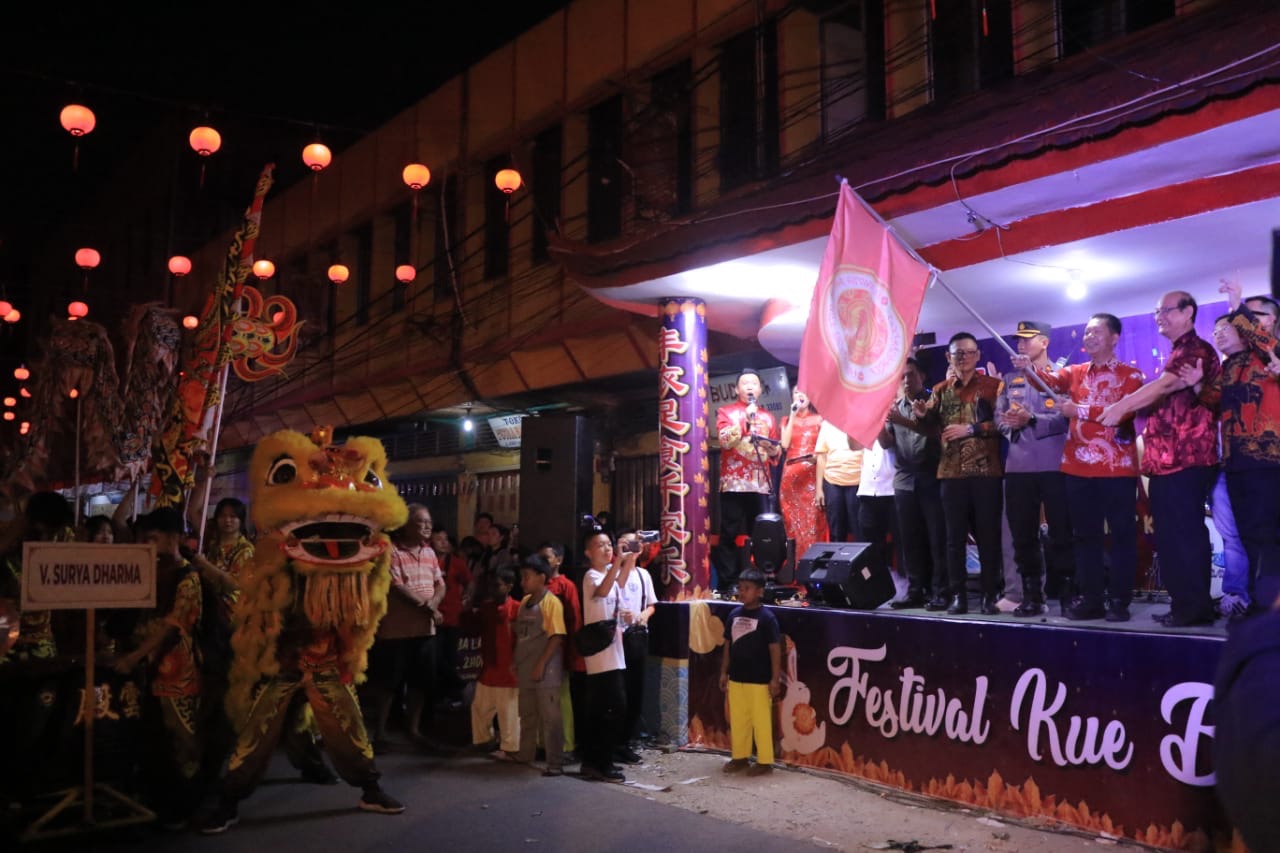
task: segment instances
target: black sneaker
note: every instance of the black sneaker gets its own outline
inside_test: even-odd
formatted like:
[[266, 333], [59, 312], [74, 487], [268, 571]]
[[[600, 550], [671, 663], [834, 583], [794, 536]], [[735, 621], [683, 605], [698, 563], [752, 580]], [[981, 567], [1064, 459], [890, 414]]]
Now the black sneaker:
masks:
[[223, 833], [239, 822], [236, 803], [220, 802], [216, 808], [206, 816], [197, 822], [196, 828], [199, 833], [205, 835], [214, 835]]
[[1091, 603], [1082, 600], [1076, 603], [1067, 609], [1066, 616], [1069, 620], [1080, 621], [1103, 619], [1107, 612], [1101, 603]]
[[620, 783], [625, 782], [625, 776], [619, 769], [613, 766], [602, 768], [587, 765], [583, 765], [580, 771], [581, 776], [591, 780], [615, 783]]
[[1131, 616], [1127, 605], [1113, 603], [1107, 609], [1105, 617], [1106, 621], [1115, 623], [1130, 621]]
[[642, 757], [633, 750], [627, 747], [622, 747], [614, 750], [613, 757], [614, 760], [625, 764], [634, 765], [642, 762]]
[[390, 815], [399, 814], [405, 811], [405, 806], [386, 793], [379, 787], [364, 790], [358, 806], [361, 810], [377, 813]]
[[1012, 611], [1015, 617], [1033, 617], [1042, 615], [1045, 611], [1045, 605], [1042, 601], [1025, 600]]

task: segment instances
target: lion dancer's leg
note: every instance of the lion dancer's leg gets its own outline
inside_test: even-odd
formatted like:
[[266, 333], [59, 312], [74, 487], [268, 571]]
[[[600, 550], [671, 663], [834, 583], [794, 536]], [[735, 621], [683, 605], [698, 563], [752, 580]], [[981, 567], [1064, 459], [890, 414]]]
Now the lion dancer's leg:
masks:
[[288, 714], [290, 719], [283, 732], [283, 747], [290, 764], [300, 772], [303, 779], [316, 784], [328, 785], [338, 783], [338, 778], [325, 762], [322, 750], [317, 740], [318, 732], [314, 717], [309, 708], [304, 691], [294, 695]]
[[288, 712], [293, 699], [303, 687], [302, 681], [296, 677], [277, 677], [267, 681], [258, 687], [247, 717], [239, 732], [223, 783], [219, 803], [214, 812], [201, 822], [200, 831], [205, 834], [215, 834], [223, 832], [238, 821], [237, 807], [239, 802], [250, 795], [265, 773], [274, 752], [281, 739], [284, 728], [292, 718]]
[[363, 810], [392, 814], [403, 812], [405, 807], [381, 790], [379, 783], [380, 774], [375, 766], [372, 749], [355, 692], [351, 685], [344, 682], [336, 671], [323, 670], [309, 674], [303, 682], [321, 737], [339, 775], [350, 784], [364, 791], [358, 806]]

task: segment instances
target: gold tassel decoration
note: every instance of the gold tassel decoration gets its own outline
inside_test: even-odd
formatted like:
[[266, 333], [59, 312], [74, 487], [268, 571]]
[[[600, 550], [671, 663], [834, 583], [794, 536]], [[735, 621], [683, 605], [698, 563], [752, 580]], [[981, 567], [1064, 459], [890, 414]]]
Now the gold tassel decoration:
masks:
[[347, 625], [365, 626], [370, 612], [369, 592], [366, 573], [312, 574], [306, 579], [303, 606], [309, 623], [316, 627], [332, 628]]

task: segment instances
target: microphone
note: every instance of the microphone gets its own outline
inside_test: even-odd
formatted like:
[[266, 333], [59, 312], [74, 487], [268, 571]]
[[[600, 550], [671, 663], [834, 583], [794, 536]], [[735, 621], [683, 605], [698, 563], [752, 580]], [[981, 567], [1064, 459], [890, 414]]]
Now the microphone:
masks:
[[1063, 355], [1054, 362], [1055, 371], [1060, 371], [1070, 362], [1070, 355]]
[[746, 411], [748, 419], [748, 432], [754, 432], [754, 423], [757, 410], [755, 393], [748, 393]]

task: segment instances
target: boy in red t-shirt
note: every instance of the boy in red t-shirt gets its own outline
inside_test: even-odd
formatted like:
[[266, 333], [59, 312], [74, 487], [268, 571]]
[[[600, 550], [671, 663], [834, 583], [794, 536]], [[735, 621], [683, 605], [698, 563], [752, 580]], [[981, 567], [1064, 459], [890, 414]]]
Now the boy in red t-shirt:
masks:
[[501, 741], [499, 747], [490, 753], [501, 760], [512, 760], [519, 749], [519, 711], [518, 684], [513, 661], [514, 638], [513, 625], [518, 617], [520, 604], [509, 596], [514, 584], [514, 574], [508, 567], [495, 571], [492, 595], [470, 611], [468, 618], [478, 620], [483, 666], [476, 687], [471, 709], [473, 745], [491, 745], [494, 740], [493, 720], [496, 714]]
[[[564, 643], [564, 658], [566, 677], [561, 682], [561, 714], [564, 740], [563, 749], [566, 754], [576, 751], [575, 734], [575, 708], [581, 704], [582, 684], [585, 679], [585, 663], [573, 645], [572, 638], [582, 623], [581, 604], [577, 586], [568, 578], [560, 573], [564, 557], [564, 545], [554, 542], [546, 542], [539, 546], [538, 555], [545, 559], [551, 568], [551, 575], [546, 583], [546, 588], [560, 600], [567, 634]], [[572, 687], [576, 679], [578, 688]]]

